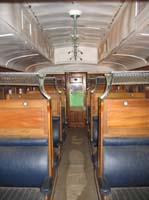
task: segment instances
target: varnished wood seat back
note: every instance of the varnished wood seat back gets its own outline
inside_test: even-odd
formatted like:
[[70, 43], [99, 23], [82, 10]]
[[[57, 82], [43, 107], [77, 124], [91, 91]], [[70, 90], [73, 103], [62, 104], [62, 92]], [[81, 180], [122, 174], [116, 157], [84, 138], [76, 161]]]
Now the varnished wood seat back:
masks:
[[143, 187], [149, 186], [149, 175], [148, 170], [149, 164], [149, 160], [147, 156], [149, 152], [149, 99], [126, 99], [105, 99], [101, 101], [101, 108], [99, 112], [100, 120], [99, 124], [98, 157], [99, 164], [98, 165], [98, 176], [104, 179], [105, 178], [109, 183], [111, 188], [114, 187]]
[[[96, 93], [91, 94], [91, 101], [90, 99], [91, 105], [91, 110], [90, 114], [91, 112], [90, 120], [91, 118], [90, 125], [90, 136], [92, 140], [93, 138], [93, 118], [94, 116], [98, 116], [98, 113], [100, 109], [99, 102], [99, 98], [102, 94], [101, 92], [99, 93], [94, 92]], [[144, 99], [145, 97], [145, 93], [139, 92], [134, 93], [122, 92], [112, 92], [105, 98], [108, 99], [128, 99], [126, 98], [133, 99], [137, 99], [139, 98]], [[100, 117], [99, 118], [100, 120]]]
[[[0, 103], [0, 160], [1, 158], [0, 167], [3, 177], [0, 183], [5, 184], [1, 186], [29, 187], [31, 186], [33, 187], [40, 186], [45, 176], [53, 177], [53, 141], [51, 131], [51, 109], [50, 102], [46, 100], [20, 100], [1, 100]], [[5, 164], [5, 167], [2, 165]]]
[[[52, 116], [55, 117], [59, 116], [60, 120], [60, 129], [59, 127], [60, 133], [60, 139], [62, 142], [62, 109], [61, 96], [54, 90], [50, 90], [52, 91], [48, 91], [46, 92], [50, 95], [51, 99], [51, 108]], [[30, 91], [25, 94], [19, 95], [9, 95], [9, 98], [7, 95], [7, 99], [31, 99], [35, 100], [36, 99], [41, 100], [46, 98], [40, 93], [40, 92], [36, 90], [37, 91]]]

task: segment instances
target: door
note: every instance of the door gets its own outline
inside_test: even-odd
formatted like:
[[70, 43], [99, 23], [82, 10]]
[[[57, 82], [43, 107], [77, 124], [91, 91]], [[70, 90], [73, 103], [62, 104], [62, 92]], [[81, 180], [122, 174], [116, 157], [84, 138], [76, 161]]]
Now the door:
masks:
[[67, 98], [67, 116], [68, 126], [71, 127], [84, 127], [85, 125], [85, 121], [86, 103], [86, 97], [85, 99], [86, 93], [86, 73], [66, 73], [66, 80]]

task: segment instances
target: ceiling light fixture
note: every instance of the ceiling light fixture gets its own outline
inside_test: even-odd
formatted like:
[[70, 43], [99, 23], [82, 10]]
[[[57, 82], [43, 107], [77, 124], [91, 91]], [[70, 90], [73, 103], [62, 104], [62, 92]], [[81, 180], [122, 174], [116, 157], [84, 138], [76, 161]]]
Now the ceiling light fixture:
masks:
[[78, 54], [82, 55], [84, 53], [80, 50], [79, 50], [78, 46], [79, 34], [78, 36], [77, 25], [77, 20], [80, 16], [82, 13], [80, 10], [70, 10], [69, 13], [70, 17], [74, 18], [73, 19], [73, 30], [71, 36], [73, 48], [73, 50], [68, 52], [68, 54], [73, 54], [70, 58], [70, 60], [73, 60], [74, 58], [75, 62], [78, 58], [82, 61], [82, 59]]

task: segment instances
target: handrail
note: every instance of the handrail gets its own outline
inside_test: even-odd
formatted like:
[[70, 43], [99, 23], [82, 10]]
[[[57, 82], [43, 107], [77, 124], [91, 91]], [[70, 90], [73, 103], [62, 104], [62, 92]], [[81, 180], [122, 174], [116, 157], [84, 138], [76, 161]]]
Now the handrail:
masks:
[[95, 85], [93, 89], [92, 89], [89, 87], [86, 89], [91, 91], [90, 92], [90, 93], [94, 93], [96, 90], [97, 84], [98, 84], [97, 80], [99, 79], [99, 80], [103, 79], [103, 76], [98, 76], [94, 77], [88, 78], [88, 80], [95, 80]]
[[46, 91], [44, 87], [44, 84], [45, 76], [41, 75], [38, 75], [39, 79], [39, 88], [42, 95], [49, 100], [51, 99], [51, 97]]
[[110, 90], [112, 85], [112, 81], [113, 75], [111, 74], [105, 74], [106, 82], [106, 87], [104, 92], [100, 97], [100, 99], [104, 99], [108, 94]]
[[58, 93], [58, 94], [62, 94], [62, 91], [58, 88], [57, 83], [57, 79], [55, 77], [54, 81], [55, 85], [55, 88]]

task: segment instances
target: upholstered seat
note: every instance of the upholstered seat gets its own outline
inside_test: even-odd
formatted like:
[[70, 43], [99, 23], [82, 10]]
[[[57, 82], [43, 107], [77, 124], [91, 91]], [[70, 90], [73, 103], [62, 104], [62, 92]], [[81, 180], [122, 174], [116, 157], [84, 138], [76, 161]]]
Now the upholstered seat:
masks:
[[93, 116], [93, 142], [94, 146], [98, 147], [96, 146], [98, 146], [98, 131], [99, 133], [98, 128], [99, 123], [98, 122], [98, 116]]
[[103, 141], [104, 162], [103, 165], [103, 177], [99, 178], [99, 182], [100, 194], [108, 196], [108, 200], [148, 200], [149, 198], [149, 145], [149, 138], [148, 137], [144, 138], [105, 138]]
[[54, 116], [52, 117], [52, 121], [53, 135], [53, 143], [55, 148], [58, 148], [60, 144], [60, 116]]
[[25, 139], [0, 139], [0, 200], [34, 200], [43, 200], [45, 195], [50, 194], [52, 190], [52, 177], [48, 177], [48, 143], [47, 139]]
[[66, 124], [65, 111], [65, 107], [60, 108], [62, 109], [62, 124], [63, 130], [65, 128]]

